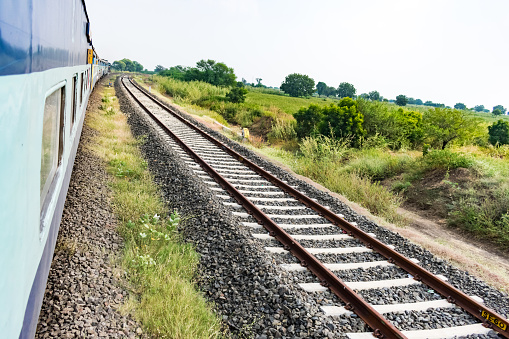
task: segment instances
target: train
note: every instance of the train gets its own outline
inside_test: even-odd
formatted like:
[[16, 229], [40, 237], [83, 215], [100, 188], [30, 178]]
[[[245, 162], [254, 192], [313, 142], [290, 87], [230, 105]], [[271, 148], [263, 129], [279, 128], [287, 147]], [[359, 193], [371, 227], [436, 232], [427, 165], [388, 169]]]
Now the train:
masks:
[[89, 96], [97, 81], [109, 72], [110, 66], [107, 60], [99, 58], [93, 45], [89, 19], [84, 0], [1, 0], [0, 5], [0, 226], [1, 230], [0, 247], [0, 338], [34, 338], [45, 290], [74, 161], [81, 133]]

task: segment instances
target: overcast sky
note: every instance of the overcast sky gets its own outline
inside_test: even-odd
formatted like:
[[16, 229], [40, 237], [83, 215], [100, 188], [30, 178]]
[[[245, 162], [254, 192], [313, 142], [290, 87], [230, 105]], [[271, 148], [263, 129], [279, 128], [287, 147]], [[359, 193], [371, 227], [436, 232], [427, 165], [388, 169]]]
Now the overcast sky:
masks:
[[375, 0], [369, 1], [311, 0], [180, 0], [86, 0], [92, 30], [94, 46], [100, 57], [113, 61], [125, 58], [137, 61], [151, 71], [158, 64], [168, 67], [176, 65], [193, 66], [199, 59], [212, 59], [223, 62], [234, 69], [238, 79], [244, 78], [249, 82], [255, 82], [255, 78], [263, 78], [262, 83], [268, 86], [279, 86], [289, 73], [307, 74], [317, 82], [322, 81], [335, 88], [342, 82], [350, 82], [357, 88], [357, 94], [377, 90], [386, 98], [393, 99], [400, 94], [453, 106], [456, 102], [463, 102], [469, 107], [482, 104], [489, 109], [499, 104], [509, 108], [509, 0], [435, 0]]

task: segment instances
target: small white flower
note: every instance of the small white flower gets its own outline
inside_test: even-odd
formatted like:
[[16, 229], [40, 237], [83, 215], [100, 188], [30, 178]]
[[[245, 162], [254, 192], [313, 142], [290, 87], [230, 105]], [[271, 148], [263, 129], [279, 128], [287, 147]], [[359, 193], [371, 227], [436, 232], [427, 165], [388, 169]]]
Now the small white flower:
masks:
[[159, 220], [160, 216], [157, 214], [155, 214], [153, 218], [157, 220]]
[[140, 233], [140, 235], [143, 239], [144, 238], [148, 235], [144, 233]]

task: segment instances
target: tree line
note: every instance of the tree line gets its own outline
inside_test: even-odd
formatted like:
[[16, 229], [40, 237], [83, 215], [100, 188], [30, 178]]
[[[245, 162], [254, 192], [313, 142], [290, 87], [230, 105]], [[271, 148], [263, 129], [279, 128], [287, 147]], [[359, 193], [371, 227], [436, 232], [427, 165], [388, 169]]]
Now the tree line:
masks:
[[[478, 131], [479, 119], [469, 116], [463, 103], [457, 103], [454, 108], [443, 105], [399, 95], [393, 101], [399, 108], [384, 104], [389, 100], [382, 97], [378, 91], [373, 91], [356, 96], [356, 90], [353, 84], [342, 82], [336, 89], [322, 82], [315, 85], [315, 81], [307, 75], [292, 73], [287, 76], [279, 88], [288, 95], [295, 97], [308, 97], [314, 94], [338, 97], [340, 102], [325, 107], [314, 105], [299, 110], [294, 116], [296, 123], [296, 133], [299, 138], [321, 135], [348, 138], [353, 146], [361, 145], [367, 138], [376, 136], [385, 140], [395, 149], [406, 146], [415, 148], [425, 145], [443, 149], [454, 140], [473, 139]], [[184, 81], [202, 81], [216, 86], [231, 88], [225, 98], [232, 103], [243, 103], [248, 92], [245, 87], [246, 81], [237, 82], [234, 70], [223, 63], [209, 59], [198, 61], [195, 67], [174, 66], [168, 69], [158, 65], [155, 70], [161, 75]], [[509, 141], [509, 126], [507, 122], [500, 121], [489, 127], [489, 141], [494, 144], [504, 144]], [[424, 113], [402, 108], [410, 103], [426, 105], [431, 108]], [[502, 105], [496, 105], [493, 110], [497, 114], [505, 114], [506, 110]], [[258, 78], [254, 87], [266, 87], [261, 84], [262, 78]], [[477, 105], [473, 110], [480, 111]]]
[[[355, 86], [347, 82], [341, 82], [337, 88], [328, 85], [324, 82], [318, 82], [315, 88], [315, 81], [307, 75], [297, 73], [293, 73], [286, 76], [279, 89], [286, 94], [293, 97], [308, 97], [314, 95], [339, 98], [339, 99], [348, 97], [353, 99], [360, 98], [373, 101], [377, 101], [392, 102], [399, 106], [414, 105], [421, 105], [430, 107], [445, 108], [452, 108], [440, 103], [435, 103], [431, 101], [424, 101], [420, 99], [415, 99], [402, 94], [398, 95], [395, 100], [384, 98], [378, 91], [374, 90], [368, 93], [363, 93], [357, 96]], [[154, 71], [160, 75], [171, 77], [178, 80], [187, 81], [201, 81], [222, 87], [243, 87], [247, 86], [256, 87], [268, 87], [261, 83], [262, 78], [256, 78], [257, 83], [250, 84], [243, 77], [242, 82], [236, 82], [236, 76], [232, 68], [221, 62], [217, 62], [210, 59], [206, 60], [202, 59], [196, 63], [196, 67], [185, 67], [180, 65], [167, 68], [160, 65], [156, 66]], [[507, 110], [501, 105], [494, 106], [492, 112], [495, 115], [506, 114]], [[478, 105], [470, 109], [477, 112], [490, 112], [482, 105]], [[454, 109], [467, 109], [466, 105], [462, 103], [455, 103]], [[242, 97], [235, 96], [235, 100], [242, 100]], [[239, 95], [244, 91], [235, 90]]]
[[[328, 106], [321, 106], [313, 104], [306, 108], [302, 107], [295, 115], [297, 137], [301, 139], [308, 137], [325, 136], [347, 140], [352, 146], [357, 147], [366, 143], [383, 142], [393, 149], [398, 149], [404, 147], [416, 148], [420, 147], [444, 149], [454, 141], [472, 142], [473, 141], [482, 142], [483, 137], [482, 132], [479, 128], [479, 118], [473, 117], [463, 110], [441, 107], [433, 107], [423, 113], [398, 107], [390, 106], [378, 101], [373, 101], [362, 98], [353, 99], [349, 97], [344, 97], [336, 104], [332, 103]], [[489, 127], [489, 142], [494, 145], [509, 144], [509, 123], [500, 119]]]
[[135, 61], [131, 61], [130, 59], [124, 58], [125, 59], [114, 61], [111, 66], [114, 70], [121, 71], [137, 72], [141, 72], [145, 69], [144, 68], [139, 62]]

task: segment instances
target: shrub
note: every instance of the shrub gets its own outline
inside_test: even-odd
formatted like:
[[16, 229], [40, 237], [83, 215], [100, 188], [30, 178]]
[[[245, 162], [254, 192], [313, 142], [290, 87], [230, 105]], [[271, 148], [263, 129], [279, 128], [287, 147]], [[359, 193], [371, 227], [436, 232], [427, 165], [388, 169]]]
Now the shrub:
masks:
[[303, 138], [308, 136], [312, 136], [317, 134], [319, 125], [323, 117], [322, 109], [323, 108], [317, 105], [313, 104], [306, 108], [302, 107], [294, 116], [296, 123], [296, 133], [299, 138]]
[[429, 151], [427, 155], [420, 158], [420, 162], [424, 169], [428, 171], [435, 169], [446, 169], [444, 170], [459, 168], [468, 168], [473, 167], [475, 163], [474, 159], [470, 156], [459, 153], [453, 152], [447, 149], [445, 150], [435, 150]]
[[246, 95], [248, 92], [248, 90], [244, 88], [240, 87], [233, 87], [226, 95], [230, 102], [235, 103], [243, 103], [245, 100]]
[[341, 99], [338, 105], [332, 104], [323, 108], [322, 111], [323, 116], [319, 126], [320, 133], [327, 136], [335, 136], [342, 137], [351, 136], [354, 142], [358, 141], [360, 137], [365, 136], [365, 131], [362, 126], [363, 120], [363, 115], [357, 109], [357, 103], [352, 99], [348, 97]]
[[428, 109], [423, 116], [423, 122], [424, 136], [430, 145], [444, 149], [451, 142], [455, 140], [469, 139], [475, 137], [478, 132], [478, 120], [467, 115], [466, 111], [462, 110], [442, 108]]
[[[384, 102], [372, 101], [361, 99], [357, 99], [359, 113], [360, 111], [364, 118], [363, 126], [366, 132], [367, 138], [374, 136], [384, 137], [388, 145], [392, 149], [396, 149], [413, 144], [417, 144], [419, 133], [419, 127], [422, 127], [422, 117], [419, 121], [418, 112], [408, 112], [401, 108], [397, 109], [392, 105], [390, 106]], [[413, 141], [408, 140], [410, 135]]]
[[509, 122], [499, 119], [501, 120], [499, 120], [488, 127], [489, 133], [489, 142], [493, 145], [504, 145], [509, 144]]

